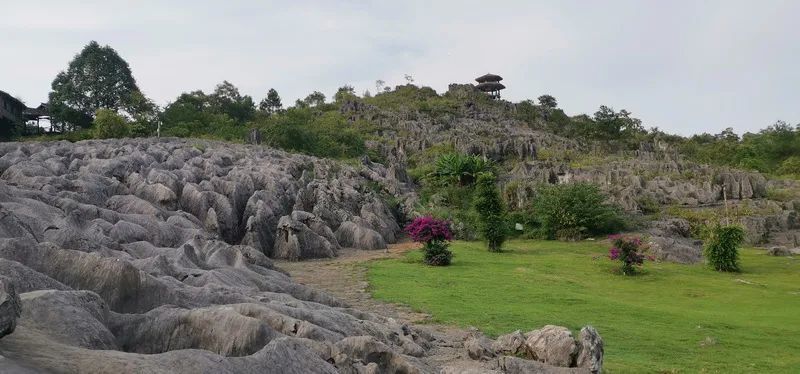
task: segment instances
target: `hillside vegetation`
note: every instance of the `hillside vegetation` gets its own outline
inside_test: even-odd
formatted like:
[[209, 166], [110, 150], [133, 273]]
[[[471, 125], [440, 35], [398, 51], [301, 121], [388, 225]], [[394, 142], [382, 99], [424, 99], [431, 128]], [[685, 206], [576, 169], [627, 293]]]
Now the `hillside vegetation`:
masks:
[[[533, 203], [542, 186], [580, 182], [597, 185], [607, 201], [630, 217], [608, 227], [637, 230], [650, 221], [673, 217], [678, 210], [690, 217], [708, 217], [691, 221], [693, 234], [702, 233], [704, 225], [723, 217], [705, 214], [703, 210], [754, 200], [759, 213], [737, 222], [747, 229], [747, 241], [752, 244], [774, 243], [797, 246], [800, 241], [800, 195], [800, 127], [781, 121], [757, 133], [738, 135], [729, 128], [718, 133], [681, 137], [650, 128], [628, 110], [602, 105], [592, 114], [568, 115], [551, 95], [518, 102], [494, 100], [469, 85], [452, 84], [445, 93], [411, 83], [392, 88], [379, 86], [375, 94], [358, 95], [352, 87], [344, 85], [329, 98], [317, 90], [290, 105], [284, 105], [278, 92], [271, 88], [260, 101], [242, 93], [235, 85], [225, 80], [208, 93], [198, 90], [184, 93], [161, 109], [142, 94], [127, 63], [112, 48], [92, 42], [56, 77], [50, 97], [57, 134], [41, 135], [32, 138], [77, 140], [98, 137], [138, 137], [155, 135], [215, 139], [237, 142], [255, 142], [293, 152], [351, 161], [352, 165], [367, 161], [385, 165], [401, 183], [411, 183], [419, 187], [419, 199], [391, 202], [405, 205], [405, 210], [435, 215], [452, 220], [462, 239], [476, 233], [476, 217], [471, 208], [472, 183], [444, 183], [433, 178], [434, 166], [444, 157], [477, 157], [490, 163], [509, 211], [509, 228], [523, 222], [522, 235], [554, 237], [553, 233], [544, 233]], [[101, 55], [119, 68], [91, 70], [98, 76], [81, 75]], [[576, 226], [579, 237], [608, 231]], [[111, 90], [101, 85], [110, 81], [120, 82]], [[389, 199], [396, 199], [391, 191], [382, 191]]]

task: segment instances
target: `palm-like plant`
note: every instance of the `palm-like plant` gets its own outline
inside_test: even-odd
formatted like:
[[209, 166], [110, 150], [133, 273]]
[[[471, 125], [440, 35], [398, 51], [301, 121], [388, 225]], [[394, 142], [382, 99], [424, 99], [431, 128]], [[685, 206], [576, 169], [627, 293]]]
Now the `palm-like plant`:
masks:
[[429, 176], [442, 184], [456, 183], [461, 186], [465, 186], [472, 185], [477, 179], [478, 174], [484, 172], [491, 172], [494, 168], [493, 162], [476, 155], [467, 155], [456, 153], [451, 153], [440, 156], [437, 160], [434, 170]]

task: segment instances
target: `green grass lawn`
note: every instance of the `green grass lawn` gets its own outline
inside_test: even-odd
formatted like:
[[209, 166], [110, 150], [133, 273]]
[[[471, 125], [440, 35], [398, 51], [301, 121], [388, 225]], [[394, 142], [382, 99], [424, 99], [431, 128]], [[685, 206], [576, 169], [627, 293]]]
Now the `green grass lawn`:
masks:
[[432, 267], [422, 264], [420, 251], [412, 251], [403, 258], [369, 263], [369, 280], [375, 298], [404, 304], [432, 314], [435, 322], [477, 327], [492, 337], [518, 329], [526, 332], [548, 324], [563, 325], [575, 331], [588, 324], [597, 327], [606, 344], [605, 367], [611, 373], [669, 372], [682, 373], [800, 373], [800, 258], [770, 257], [760, 250], [745, 249], [740, 252], [743, 271], [739, 273], [718, 273], [699, 265], [683, 265], [668, 263], [646, 263], [644, 275], [628, 277], [614, 273], [617, 265], [606, 257], [608, 245], [602, 242], [568, 242], [515, 240], [507, 243], [504, 253], [488, 253], [481, 242], [455, 242], [451, 247], [456, 256], [450, 267]]

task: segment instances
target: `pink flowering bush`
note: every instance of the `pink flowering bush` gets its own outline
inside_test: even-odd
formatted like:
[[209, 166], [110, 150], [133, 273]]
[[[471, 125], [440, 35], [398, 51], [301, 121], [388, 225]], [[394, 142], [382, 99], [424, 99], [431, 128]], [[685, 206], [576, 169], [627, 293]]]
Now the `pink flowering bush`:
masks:
[[413, 241], [423, 243], [425, 252], [425, 262], [430, 265], [445, 266], [450, 264], [452, 256], [452, 252], [447, 249], [453, 237], [450, 227], [450, 222], [426, 216], [424, 217], [418, 217], [405, 227], [405, 232], [411, 237]]
[[621, 272], [626, 275], [634, 275], [637, 271], [637, 267], [643, 266], [646, 256], [646, 247], [642, 242], [641, 238], [634, 236], [625, 236], [617, 234], [608, 237], [612, 242], [613, 246], [609, 251], [609, 258], [612, 260], [618, 260], [622, 263]]

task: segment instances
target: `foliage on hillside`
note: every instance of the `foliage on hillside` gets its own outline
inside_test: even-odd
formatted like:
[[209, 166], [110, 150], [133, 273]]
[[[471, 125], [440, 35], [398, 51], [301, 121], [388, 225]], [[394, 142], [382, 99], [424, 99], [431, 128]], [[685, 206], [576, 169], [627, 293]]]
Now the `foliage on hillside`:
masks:
[[[516, 120], [520, 124], [589, 144], [611, 156], [619, 152], [637, 150], [642, 143], [664, 142], [670, 144], [693, 161], [757, 170], [772, 175], [799, 177], [800, 170], [800, 128], [781, 121], [758, 133], [739, 136], [729, 129], [715, 135], [701, 134], [686, 138], [665, 133], [655, 128], [647, 130], [643, 122], [627, 110], [601, 105], [595, 113], [569, 116], [560, 108], [555, 97], [543, 93], [538, 99], [511, 103], [493, 100], [483, 93], [470, 89], [468, 85], [455, 85], [442, 95], [429, 87], [413, 85], [413, 79], [407, 79], [409, 83], [391, 89], [382, 81], [376, 82], [377, 93], [358, 96], [352, 86], [342, 86], [328, 102], [324, 93], [315, 91], [285, 110], [277, 90], [271, 88], [258, 104], [252, 97], [240, 93], [237, 87], [226, 81], [217, 86], [212, 93], [193, 91], [182, 94], [162, 111], [142, 94], [126, 61], [110, 47], [91, 42], [71, 61], [67, 69], [55, 78], [50, 99], [56, 130], [68, 133], [92, 127], [94, 116], [98, 109], [110, 109], [123, 116], [130, 127], [130, 136], [150, 136], [155, 135], [158, 121], [162, 123], [162, 135], [185, 137], [204, 137], [243, 142], [253, 127], [265, 131], [268, 144], [289, 150], [327, 157], [348, 158], [370, 153], [364, 142], [371, 139], [382, 140], [374, 118], [384, 118], [423, 119], [442, 122], [452, 120], [468, 112], [493, 113], [496, 119]], [[370, 111], [369, 120], [348, 116], [346, 108], [362, 107]], [[76, 141], [91, 135], [92, 131], [55, 137]], [[373, 151], [374, 160], [383, 158]]]
[[712, 135], [706, 133], [679, 140], [678, 145], [681, 152], [691, 159], [699, 162], [731, 166], [739, 168], [748, 169], [776, 175], [785, 176], [800, 177], [800, 126], [792, 126], [785, 122], [780, 121], [756, 133], [747, 133], [742, 136], [737, 135], [729, 128], [718, 134]]

